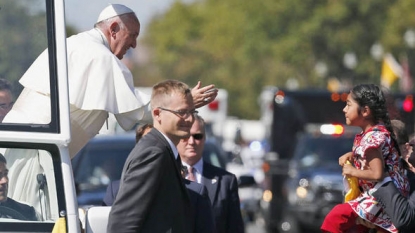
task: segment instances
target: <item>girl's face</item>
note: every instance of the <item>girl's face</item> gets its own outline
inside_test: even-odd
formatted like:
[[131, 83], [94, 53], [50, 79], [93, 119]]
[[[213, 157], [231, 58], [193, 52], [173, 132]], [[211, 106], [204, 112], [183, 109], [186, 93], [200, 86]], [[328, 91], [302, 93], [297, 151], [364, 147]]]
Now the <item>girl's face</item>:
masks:
[[363, 118], [359, 111], [359, 107], [360, 107], [357, 102], [353, 99], [350, 93], [349, 93], [347, 98], [346, 105], [343, 110], [344, 114], [345, 112], [346, 123], [347, 125], [356, 126], [360, 126], [361, 120]]

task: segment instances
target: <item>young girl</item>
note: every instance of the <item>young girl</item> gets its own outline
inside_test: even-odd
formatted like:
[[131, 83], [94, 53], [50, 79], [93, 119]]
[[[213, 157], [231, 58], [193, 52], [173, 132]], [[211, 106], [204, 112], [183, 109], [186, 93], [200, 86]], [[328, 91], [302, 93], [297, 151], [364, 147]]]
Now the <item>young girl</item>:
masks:
[[[376, 181], [382, 179], [384, 170], [388, 172], [395, 185], [401, 193], [407, 196], [409, 191], [409, 186], [400, 157], [400, 152], [394, 136], [386, 105], [386, 101], [383, 93], [378, 86], [371, 84], [362, 84], [354, 87], [350, 92], [347, 99], [347, 103], [343, 111], [345, 114], [347, 125], [362, 127], [362, 132], [355, 137], [352, 156], [348, 153], [339, 158], [340, 165], [343, 166], [343, 175], [357, 177], [362, 191], [359, 197], [349, 202], [337, 205], [328, 213], [321, 227], [322, 232], [338, 233], [347, 232], [361, 233], [369, 231], [362, 225], [357, 225], [355, 220], [359, 217], [376, 225], [382, 232], [397, 232], [397, 230], [382, 209], [381, 205], [377, 203], [371, 193], [375, 189]], [[354, 166], [345, 164], [347, 160], [351, 160]]]

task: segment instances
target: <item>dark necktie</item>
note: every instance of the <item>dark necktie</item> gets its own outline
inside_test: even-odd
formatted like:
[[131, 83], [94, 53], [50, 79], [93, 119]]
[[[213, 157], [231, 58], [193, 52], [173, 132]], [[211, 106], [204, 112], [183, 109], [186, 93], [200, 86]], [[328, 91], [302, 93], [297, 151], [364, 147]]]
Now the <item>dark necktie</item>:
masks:
[[182, 177], [185, 178], [187, 170], [185, 166], [183, 166], [181, 160], [180, 155], [178, 155], [176, 159], [176, 161], [177, 167]]

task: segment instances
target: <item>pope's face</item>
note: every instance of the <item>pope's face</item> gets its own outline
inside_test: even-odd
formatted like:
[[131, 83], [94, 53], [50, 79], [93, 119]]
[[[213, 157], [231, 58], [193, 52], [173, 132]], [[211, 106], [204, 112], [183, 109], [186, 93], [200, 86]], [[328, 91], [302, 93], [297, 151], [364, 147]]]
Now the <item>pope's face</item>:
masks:
[[0, 163], [0, 202], [3, 202], [7, 200], [8, 188], [8, 170], [5, 163], [1, 162]]
[[135, 17], [136, 16], [131, 16], [129, 20], [125, 20], [123, 26], [120, 30], [116, 32], [112, 42], [110, 46], [111, 46], [111, 51], [118, 57], [116, 58], [122, 59], [125, 54], [127, 53], [128, 49], [133, 48], [135, 48], [137, 44], [137, 40], [140, 30], [140, 25], [138, 21]]

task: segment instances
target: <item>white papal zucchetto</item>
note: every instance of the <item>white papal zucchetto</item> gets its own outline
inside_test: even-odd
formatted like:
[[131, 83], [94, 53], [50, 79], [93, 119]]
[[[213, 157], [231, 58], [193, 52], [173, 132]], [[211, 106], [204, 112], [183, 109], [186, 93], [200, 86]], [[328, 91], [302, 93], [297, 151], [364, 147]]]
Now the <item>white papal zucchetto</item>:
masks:
[[100, 22], [107, 19], [111, 18], [115, 16], [118, 16], [129, 13], [134, 13], [134, 11], [124, 5], [120, 4], [110, 4], [110, 5], [103, 9], [99, 15], [97, 22]]

